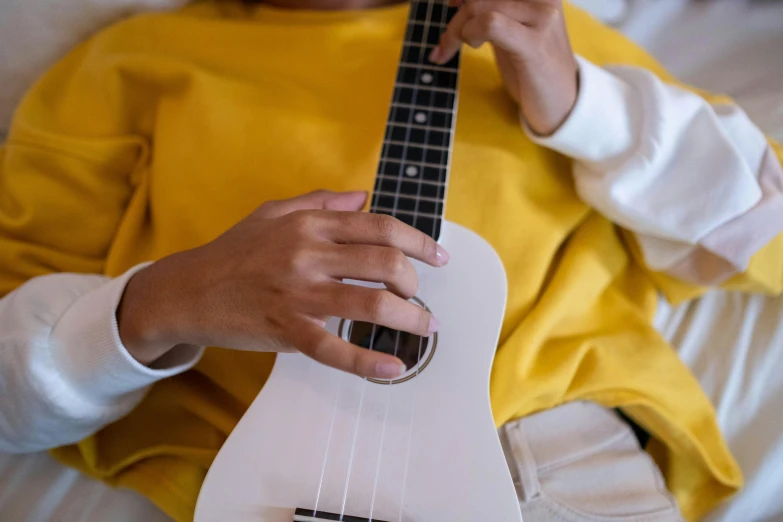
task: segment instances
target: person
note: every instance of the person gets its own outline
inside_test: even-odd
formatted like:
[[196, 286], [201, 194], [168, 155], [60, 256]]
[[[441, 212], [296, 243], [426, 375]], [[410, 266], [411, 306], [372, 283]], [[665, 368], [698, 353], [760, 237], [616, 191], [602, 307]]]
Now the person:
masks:
[[[407, 302], [418, 286], [409, 257], [442, 267], [450, 255], [427, 236], [387, 216], [362, 213], [382, 134], [408, 6], [383, 0], [269, 0], [245, 12], [205, 1], [178, 13], [141, 17], [115, 26], [77, 49], [49, 72], [24, 98], [0, 157], [0, 349], [0, 449], [20, 452], [54, 448], [56, 457], [97, 477], [142, 491], [178, 520], [191, 517], [196, 493], [210, 460], [269, 374], [275, 351], [298, 350], [325, 364], [366, 377], [392, 378], [404, 369], [395, 357], [359, 349], [322, 329], [327, 316], [369, 321], [427, 336], [438, 328], [437, 318]], [[509, 277], [509, 302], [492, 377], [492, 405], [526, 520], [674, 520], [699, 518], [741, 485], [741, 475], [718, 433], [712, 409], [690, 374], [650, 326], [658, 290], [675, 301], [694, 297], [710, 285], [776, 293], [781, 291], [781, 152], [730, 102], [677, 86], [648, 56], [585, 15], [557, 0], [470, 0], [460, 7], [429, 59], [443, 64], [466, 42], [463, 59], [460, 108], [447, 217], [480, 233], [498, 250]], [[387, 290], [368, 290], [340, 283], [345, 278], [384, 282]], [[646, 454], [632, 433], [637, 425], [653, 435]]]

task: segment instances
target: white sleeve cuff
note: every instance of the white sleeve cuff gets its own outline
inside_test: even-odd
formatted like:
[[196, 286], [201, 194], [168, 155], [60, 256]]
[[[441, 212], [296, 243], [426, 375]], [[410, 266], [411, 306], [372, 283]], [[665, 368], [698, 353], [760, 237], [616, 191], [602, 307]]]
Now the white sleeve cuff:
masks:
[[144, 388], [157, 381], [186, 371], [197, 363], [203, 352], [203, 348], [189, 345], [178, 345], [149, 367], [137, 362], [125, 348], [120, 338], [116, 316], [116, 311], [127, 283], [134, 274], [149, 265], [138, 265], [127, 272], [79, 298], [62, 316], [51, 332], [50, 345], [53, 362], [63, 379], [77, 392], [95, 402], [110, 402], [121, 396]]
[[523, 127], [531, 140], [540, 145], [552, 149], [581, 162], [587, 166], [600, 163], [602, 170], [606, 168], [606, 164], [621, 160], [636, 149], [633, 140], [638, 131], [633, 128], [633, 123], [639, 119], [641, 110], [633, 95], [631, 86], [603, 69], [578, 56], [576, 56], [579, 66], [579, 93], [575, 104], [567, 119], [553, 134], [546, 136], [537, 135], [522, 121]]

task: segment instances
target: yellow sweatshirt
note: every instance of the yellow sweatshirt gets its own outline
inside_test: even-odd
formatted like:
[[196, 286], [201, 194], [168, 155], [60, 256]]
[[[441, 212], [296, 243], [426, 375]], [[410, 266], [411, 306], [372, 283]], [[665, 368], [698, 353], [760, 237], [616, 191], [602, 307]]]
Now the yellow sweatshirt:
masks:
[[[318, 188], [371, 191], [407, 14], [406, 5], [361, 12], [304, 12], [263, 8], [246, 12], [203, 2], [178, 13], [143, 16], [112, 27], [71, 53], [34, 86], [18, 111], [8, 143], [0, 151], [0, 296], [33, 277], [52, 272], [119, 274], [138, 263], [207, 243], [268, 199], [288, 198]], [[491, 383], [491, 397], [497, 424], [569, 401], [590, 400], [622, 409], [655, 436], [650, 448], [687, 518], [698, 518], [741, 486], [741, 473], [723, 443], [712, 408], [693, 377], [650, 325], [658, 289], [677, 299], [698, 295], [700, 289], [651, 272], [631, 260], [625, 235], [575, 196], [569, 159], [533, 144], [523, 133], [488, 49], [464, 52], [459, 114], [446, 218], [478, 232], [494, 246], [505, 264], [509, 285], [508, 306]], [[53, 451], [59, 459], [107, 482], [139, 490], [178, 520], [191, 519], [199, 488], [212, 459], [269, 374], [275, 356], [210, 348], [195, 369], [157, 384], [134, 412], [79, 444]], [[626, 39], [576, 9], [566, 10], [574, 50], [595, 64], [622, 63], [646, 67], [667, 81], [671, 80], [656, 62]], [[773, 292], [780, 291], [783, 242], [778, 238], [755, 257], [749, 270], [731, 282], [737, 287]]]

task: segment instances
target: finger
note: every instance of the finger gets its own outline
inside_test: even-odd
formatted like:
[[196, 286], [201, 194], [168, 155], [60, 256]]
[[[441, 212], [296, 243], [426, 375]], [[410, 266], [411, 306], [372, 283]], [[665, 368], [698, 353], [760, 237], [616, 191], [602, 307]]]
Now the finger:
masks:
[[323, 223], [323, 230], [329, 239], [338, 243], [360, 244], [391, 247], [400, 250], [408, 256], [434, 266], [443, 266], [449, 261], [449, 254], [429, 236], [391, 216], [380, 214], [340, 212], [331, 214]]
[[[545, 10], [552, 8], [545, 5], [509, 0], [487, 1], [472, 1], [465, 4], [454, 16], [442, 36], [439, 44], [431, 53], [430, 60], [436, 63], [445, 63], [452, 59], [464, 41], [475, 47], [482, 44], [477, 40], [469, 42], [464, 39], [464, 30], [466, 25], [478, 18], [480, 23], [489, 29], [496, 25], [501, 25], [496, 30], [503, 30], [516, 29], [522, 32], [529, 26], [533, 26]], [[505, 23], [506, 18], [511, 24]], [[522, 49], [525, 47], [519, 47], [515, 49]]]
[[489, 11], [472, 18], [462, 29], [462, 39], [473, 48], [478, 48], [488, 41], [500, 49], [511, 52], [515, 52], [529, 44], [527, 29], [507, 16], [496, 11]]
[[293, 327], [290, 342], [304, 354], [325, 365], [364, 377], [371, 377], [385, 379], [392, 379], [401, 375], [405, 370], [405, 366], [399, 358], [383, 353], [370, 350], [356, 346], [328, 332], [314, 322], [303, 321]]
[[321, 292], [313, 296], [313, 301], [308, 306], [308, 312], [317, 316], [331, 316], [376, 324], [422, 336], [428, 336], [438, 330], [439, 323], [430, 312], [386, 290], [358, 286], [344, 283], [332, 282]]
[[319, 209], [342, 211], [357, 211], [362, 209], [367, 199], [367, 192], [363, 191], [343, 192], [336, 192], [320, 190], [283, 200], [269, 201], [260, 206], [258, 210], [265, 218], [275, 218], [298, 210]]
[[327, 274], [333, 277], [341, 279], [349, 278], [357, 280], [383, 283], [393, 293], [405, 299], [409, 299], [416, 294], [418, 287], [418, 277], [414, 266], [402, 251], [396, 248], [360, 245], [333, 245], [326, 256], [324, 268]]

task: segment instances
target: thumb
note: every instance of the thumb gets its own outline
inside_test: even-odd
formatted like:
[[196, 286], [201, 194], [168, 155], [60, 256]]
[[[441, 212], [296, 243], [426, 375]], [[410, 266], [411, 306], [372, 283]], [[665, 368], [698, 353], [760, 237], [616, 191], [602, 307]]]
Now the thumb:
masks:
[[275, 218], [299, 210], [310, 210], [319, 209], [345, 211], [358, 211], [362, 209], [368, 197], [367, 192], [363, 191], [341, 192], [335, 192], [324, 190], [319, 190], [284, 200], [267, 202], [258, 209], [264, 218]]

